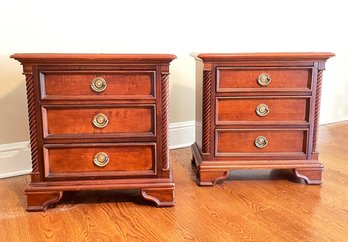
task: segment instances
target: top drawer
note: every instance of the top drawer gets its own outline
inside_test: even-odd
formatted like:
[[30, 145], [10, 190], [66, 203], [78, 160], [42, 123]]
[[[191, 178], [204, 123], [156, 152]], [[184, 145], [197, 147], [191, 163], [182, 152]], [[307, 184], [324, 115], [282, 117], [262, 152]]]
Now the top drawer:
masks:
[[102, 72], [68, 72], [41, 71], [40, 74], [41, 96], [42, 99], [56, 100], [97, 99], [95, 100], [104, 99], [155, 99], [155, 71], [126, 71]]
[[226, 67], [217, 67], [217, 84], [216, 82], [217, 92], [263, 91], [271, 90], [278, 91], [290, 90], [295, 91], [308, 91], [311, 89], [312, 75], [312, 68], [269, 68], [271, 67], [264, 68], [260, 67], [256, 68]]

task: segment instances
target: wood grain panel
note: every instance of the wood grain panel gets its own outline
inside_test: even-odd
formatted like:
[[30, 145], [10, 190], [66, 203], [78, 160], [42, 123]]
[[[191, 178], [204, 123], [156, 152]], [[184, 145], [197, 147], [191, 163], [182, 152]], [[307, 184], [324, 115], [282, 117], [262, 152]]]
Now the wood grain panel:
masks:
[[[114, 105], [109, 107], [102, 106], [98, 107], [72, 106], [69, 109], [69, 106], [62, 107], [58, 106], [45, 106], [43, 109], [44, 120], [46, 124], [44, 128], [45, 136], [61, 135], [64, 134], [72, 135], [85, 134], [122, 134], [128, 133], [129, 135], [136, 134], [150, 135], [149, 134], [155, 135], [155, 109], [153, 105], [141, 105], [123, 106], [119, 105], [119, 106]], [[93, 125], [93, 118], [100, 113], [105, 114], [109, 121], [105, 128], [98, 128]]]
[[[87, 145], [63, 146], [44, 146], [45, 160], [45, 177], [79, 177], [104, 176], [114, 172], [114, 175], [127, 174], [133, 173], [135, 175], [154, 174], [155, 168], [155, 144], [144, 144], [140, 145], [128, 143], [129, 144], [109, 144], [105, 145], [99, 144], [89, 146]], [[103, 152], [107, 154], [109, 158], [109, 163], [103, 167], [96, 166], [93, 162], [94, 157], [98, 152]]]
[[[76, 72], [44, 72], [40, 73], [42, 97], [44, 99], [94, 99], [117, 98], [155, 98], [155, 75], [153, 71], [145, 71], [141, 72], [137, 71], [117, 72], [110, 73], [86, 72], [80, 73]], [[101, 77], [106, 81], [107, 86], [104, 92], [96, 93], [91, 87], [92, 80], [96, 77]]]
[[[232, 89], [237, 89], [250, 88], [257, 89], [261, 88], [261, 90], [276, 88], [299, 89], [311, 89], [312, 69], [308, 69], [300, 68], [299, 69], [267, 68], [224, 68], [221, 67], [217, 69], [217, 92], [225, 92], [232, 91]], [[267, 87], [263, 87], [259, 85], [257, 81], [258, 77], [262, 73], [266, 73], [270, 75], [271, 81]]]
[[[272, 121], [275, 121], [283, 123], [292, 123], [290, 122], [304, 123], [308, 122], [309, 98], [298, 97], [296, 98], [285, 98], [262, 97], [258, 98], [216, 98], [216, 120], [217, 124], [244, 123], [250, 121], [261, 123]], [[259, 116], [256, 111], [256, 109], [259, 104], [264, 104], [268, 106], [270, 112], [265, 116]]]
[[[249, 153], [250, 155], [270, 153], [277, 153], [281, 152], [286, 153], [297, 153], [301, 154], [306, 153], [306, 148], [307, 134], [306, 130], [280, 130], [282, 129], [275, 130], [265, 129], [261, 130], [231, 129], [226, 130], [220, 129], [216, 131], [216, 145], [217, 149], [216, 151], [217, 155], [219, 154], [240, 155], [237, 153]], [[268, 145], [264, 148], [261, 149], [255, 146], [255, 140], [258, 136], [262, 136], [266, 137], [268, 141]]]

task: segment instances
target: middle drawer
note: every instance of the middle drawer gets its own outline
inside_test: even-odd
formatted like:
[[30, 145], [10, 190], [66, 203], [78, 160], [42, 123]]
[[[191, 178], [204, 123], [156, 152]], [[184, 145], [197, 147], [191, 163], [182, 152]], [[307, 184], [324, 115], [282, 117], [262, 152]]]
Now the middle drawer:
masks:
[[308, 123], [309, 117], [309, 107], [310, 97], [257, 97], [253, 98], [235, 97], [218, 97], [216, 100], [216, 124], [224, 125], [250, 122], [263, 123], [269, 122], [305, 124]]
[[43, 130], [44, 138], [61, 138], [61, 136], [67, 136], [71, 138], [81, 137], [81, 135], [93, 135], [93, 137], [109, 135], [107, 136], [134, 136], [155, 137], [156, 132], [155, 115], [156, 111], [155, 105], [149, 104], [120, 104], [116, 105], [46, 105], [42, 105]]

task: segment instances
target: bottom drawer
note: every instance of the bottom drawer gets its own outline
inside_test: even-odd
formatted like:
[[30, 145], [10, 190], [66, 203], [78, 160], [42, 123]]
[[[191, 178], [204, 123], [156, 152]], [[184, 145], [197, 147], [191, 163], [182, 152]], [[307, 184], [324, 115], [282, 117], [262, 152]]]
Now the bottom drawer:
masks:
[[272, 156], [276, 155], [287, 156], [298, 156], [298, 158], [304, 158], [307, 152], [306, 150], [308, 137], [308, 130], [306, 129], [257, 129], [216, 129], [216, 156]]
[[86, 144], [62, 145], [44, 145], [44, 163], [45, 171], [44, 173], [46, 178], [67, 178], [96, 177], [129, 176], [156, 175], [156, 143], [143, 143], [139, 144], [129, 143], [123, 143], [121, 144]]

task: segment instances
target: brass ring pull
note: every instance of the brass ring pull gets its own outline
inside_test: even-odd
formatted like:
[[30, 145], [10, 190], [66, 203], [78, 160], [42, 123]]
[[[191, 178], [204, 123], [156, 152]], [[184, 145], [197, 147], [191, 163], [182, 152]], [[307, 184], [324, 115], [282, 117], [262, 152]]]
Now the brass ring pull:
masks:
[[93, 161], [95, 165], [99, 167], [103, 167], [107, 165], [109, 163], [109, 159], [108, 155], [104, 152], [100, 152], [98, 153], [94, 156], [94, 160]]
[[91, 87], [94, 91], [98, 93], [102, 92], [106, 89], [107, 85], [106, 81], [102, 78], [101, 77], [97, 77], [92, 80]]
[[259, 85], [264, 86], [268, 86], [270, 84], [271, 80], [270, 76], [268, 75], [270, 74], [264, 73], [263, 73], [259, 75], [257, 81]]
[[258, 116], [263, 117], [267, 115], [268, 115], [269, 111], [270, 111], [269, 107], [265, 104], [259, 104], [256, 109], [256, 112]]
[[254, 142], [256, 147], [261, 149], [266, 147], [268, 145], [268, 141], [266, 137], [262, 136], [258, 136], [255, 140], [255, 142]]
[[103, 128], [107, 125], [109, 121], [106, 115], [101, 113], [98, 113], [98, 114], [94, 116], [93, 121], [94, 122], [92, 122], [95, 127], [99, 128]]

